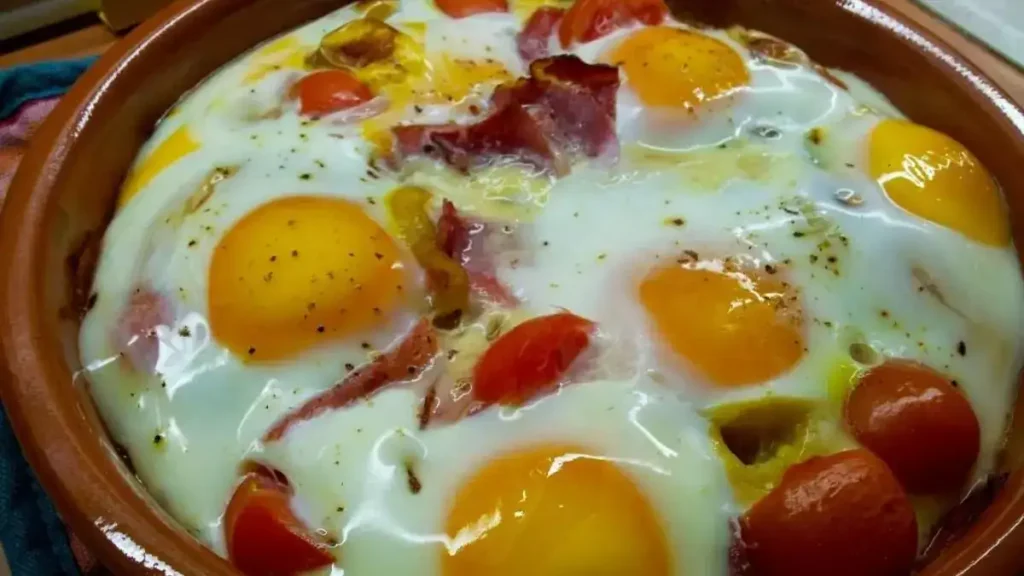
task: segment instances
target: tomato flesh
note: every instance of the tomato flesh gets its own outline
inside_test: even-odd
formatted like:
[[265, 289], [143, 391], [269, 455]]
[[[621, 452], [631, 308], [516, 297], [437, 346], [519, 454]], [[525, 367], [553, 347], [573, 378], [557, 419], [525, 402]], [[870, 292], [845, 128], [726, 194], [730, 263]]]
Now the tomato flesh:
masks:
[[309, 116], [321, 116], [353, 107], [372, 99], [373, 95], [369, 88], [349, 72], [342, 70], [320, 70], [307, 75], [298, 81], [291, 89], [291, 96], [299, 100], [301, 114]]
[[980, 425], [971, 405], [946, 377], [924, 366], [909, 362], [891, 361], [871, 369], [863, 376], [846, 401], [845, 414], [847, 426], [858, 441], [885, 461], [908, 491], [916, 493], [933, 493], [955, 491], [961, 488], [971, 472], [980, 450]]
[[588, 42], [604, 36], [619, 28], [638, 22], [649, 25], [660, 24], [669, 13], [668, 7], [663, 0], [576, 0], [559, 24], [559, 39], [563, 48], [567, 48], [575, 42]]
[[740, 527], [746, 567], [743, 573], [758, 576], [909, 576], [917, 551], [917, 528], [914, 510], [906, 494], [885, 463], [866, 450], [857, 449], [821, 457], [814, 457], [787, 470], [778, 486], [751, 507], [741, 519]]
[[461, 18], [480, 13], [499, 12], [508, 12], [508, 4], [506, 0], [436, 0], [436, 4], [439, 9], [447, 15], [453, 18]]
[[594, 323], [584, 318], [566, 312], [531, 319], [517, 326], [494, 342], [483, 354], [474, 369], [473, 395], [476, 399], [485, 404], [520, 404], [556, 384], [579, 355], [590, 344], [590, 336], [594, 329]]
[[225, 513], [225, 534], [230, 562], [246, 576], [289, 576], [333, 564], [334, 558], [322, 545], [315, 542], [289, 506], [290, 488], [273, 477], [261, 472], [251, 472], [245, 476], [235, 491]]
[[549, 55], [549, 41], [565, 14], [565, 9], [544, 6], [537, 9], [529, 18], [517, 38], [517, 50], [524, 61], [529, 62]]

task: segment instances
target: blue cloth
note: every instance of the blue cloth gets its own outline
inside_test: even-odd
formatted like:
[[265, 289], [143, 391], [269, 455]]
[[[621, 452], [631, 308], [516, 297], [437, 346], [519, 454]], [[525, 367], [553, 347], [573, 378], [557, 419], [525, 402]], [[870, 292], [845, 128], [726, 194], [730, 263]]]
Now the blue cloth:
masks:
[[79, 573], [71, 551], [66, 532], [52, 504], [40, 486], [34, 474], [23, 457], [4, 410], [0, 410], [0, 538], [13, 576], [48, 576], [75, 575]]
[[[39, 484], [33, 472], [25, 460], [11, 428], [5, 411], [0, 408], [0, 541], [14, 576], [60, 576], [81, 574], [71, 551], [67, 533], [51, 502]], [[33, 100], [55, 97], [63, 94], [96, 58], [49, 62], [0, 70], [0, 120], [4, 120], [17, 112], [24, 104]]]
[[96, 60], [95, 56], [82, 59], [55, 61], [13, 67], [0, 70], [0, 120], [5, 119], [16, 112], [20, 107], [28, 101], [58, 96], [66, 92], [82, 73]]

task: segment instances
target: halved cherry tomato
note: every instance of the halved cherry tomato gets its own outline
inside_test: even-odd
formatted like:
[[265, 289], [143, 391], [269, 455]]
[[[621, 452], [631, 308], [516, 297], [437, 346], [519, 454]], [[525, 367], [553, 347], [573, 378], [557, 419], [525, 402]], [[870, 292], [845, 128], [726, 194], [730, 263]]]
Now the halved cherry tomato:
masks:
[[588, 42], [604, 36], [619, 28], [626, 26], [634, 22], [639, 22], [650, 25], [660, 24], [670, 11], [663, 0], [576, 0], [559, 24], [559, 39], [563, 48], [567, 48], [574, 42]]
[[517, 326], [494, 342], [483, 354], [474, 368], [473, 395], [478, 401], [485, 403], [520, 404], [554, 385], [587, 346], [595, 326], [590, 320], [565, 312], [531, 319]]
[[291, 510], [289, 503], [291, 492], [288, 486], [266, 473], [252, 472], [245, 476], [232, 497], [225, 512], [224, 525], [229, 559], [238, 570], [247, 576], [290, 576], [332, 564], [335, 559], [323, 545], [314, 540], [307, 529]]
[[906, 489], [915, 493], [932, 493], [957, 490], [963, 486], [978, 456], [980, 445], [980, 428], [978, 420], [968, 401], [951, 383], [949, 379], [927, 367], [911, 362], [891, 361], [868, 370], [850, 394], [845, 405], [846, 422], [854, 437], [863, 445], [885, 461]]
[[436, 0], [436, 4], [439, 9], [447, 15], [453, 18], [461, 18], [480, 13], [497, 12], [508, 12], [508, 7], [507, 0]]
[[821, 457], [814, 457], [787, 470], [778, 486], [749, 509], [739, 522], [748, 574], [759, 576], [909, 576], [917, 553], [917, 528], [914, 510], [906, 494], [885, 463], [866, 450], [857, 449]]
[[350, 108], [365, 102], [373, 98], [373, 94], [368, 87], [347, 71], [331, 69], [318, 71], [308, 74], [292, 86], [290, 93], [293, 98], [297, 98], [300, 103], [300, 114], [314, 116], [320, 116]]

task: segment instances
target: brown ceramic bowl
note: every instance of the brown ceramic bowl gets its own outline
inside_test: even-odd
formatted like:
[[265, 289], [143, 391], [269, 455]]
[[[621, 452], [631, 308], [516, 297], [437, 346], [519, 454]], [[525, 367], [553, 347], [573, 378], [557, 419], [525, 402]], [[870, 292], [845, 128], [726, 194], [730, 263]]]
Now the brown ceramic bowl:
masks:
[[[63, 100], [36, 137], [11, 190], [0, 225], [0, 269], [6, 274], [0, 286], [4, 364], [2, 398], [29, 460], [62, 515], [88, 547], [115, 573], [209, 575], [233, 573], [231, 567], [195, 540], [158, 507], [118, 457], [83, 387], [76, 384], [78, 309], [88, 293], [97, 242], [111, 216], [119, 186], [133, 158], [166, 108], [204, 77], [256, 43], [344, 5], [347, 0], [182, 0], [160, 13], [103, 56]], [[689, 0], [677, 2], [690, 16], [714, 25], [743, 24], [794, 42], [823, 64], [852, 71], [873, 84], [915, 120], [953, 135], [977, 154], [1004, 187], [1013, 217], [1017, 247], [1024, 244], [1024, 113], [969, 63], [939, 40], [870, 0]], [[996, 488], [956, 524], [970, 527], [923, 570], [929, 576], [996, 576], [1016, 574], [1024, 568], [1024, 459], [1018, 445], [1024, 441], [1024, 423], [1017, 419], [1003, 461], [1008, 480]]]

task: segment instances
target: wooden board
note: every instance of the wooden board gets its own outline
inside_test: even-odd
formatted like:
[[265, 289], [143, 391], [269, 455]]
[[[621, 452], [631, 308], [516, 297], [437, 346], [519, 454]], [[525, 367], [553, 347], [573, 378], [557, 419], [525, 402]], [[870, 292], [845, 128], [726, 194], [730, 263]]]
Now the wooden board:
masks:
[[0, 55], [0, 68], [48, 60], [72, 58], [101, 53], [115, 42], [119, 37], [102, 25], [96, 24], [10, 53]]

